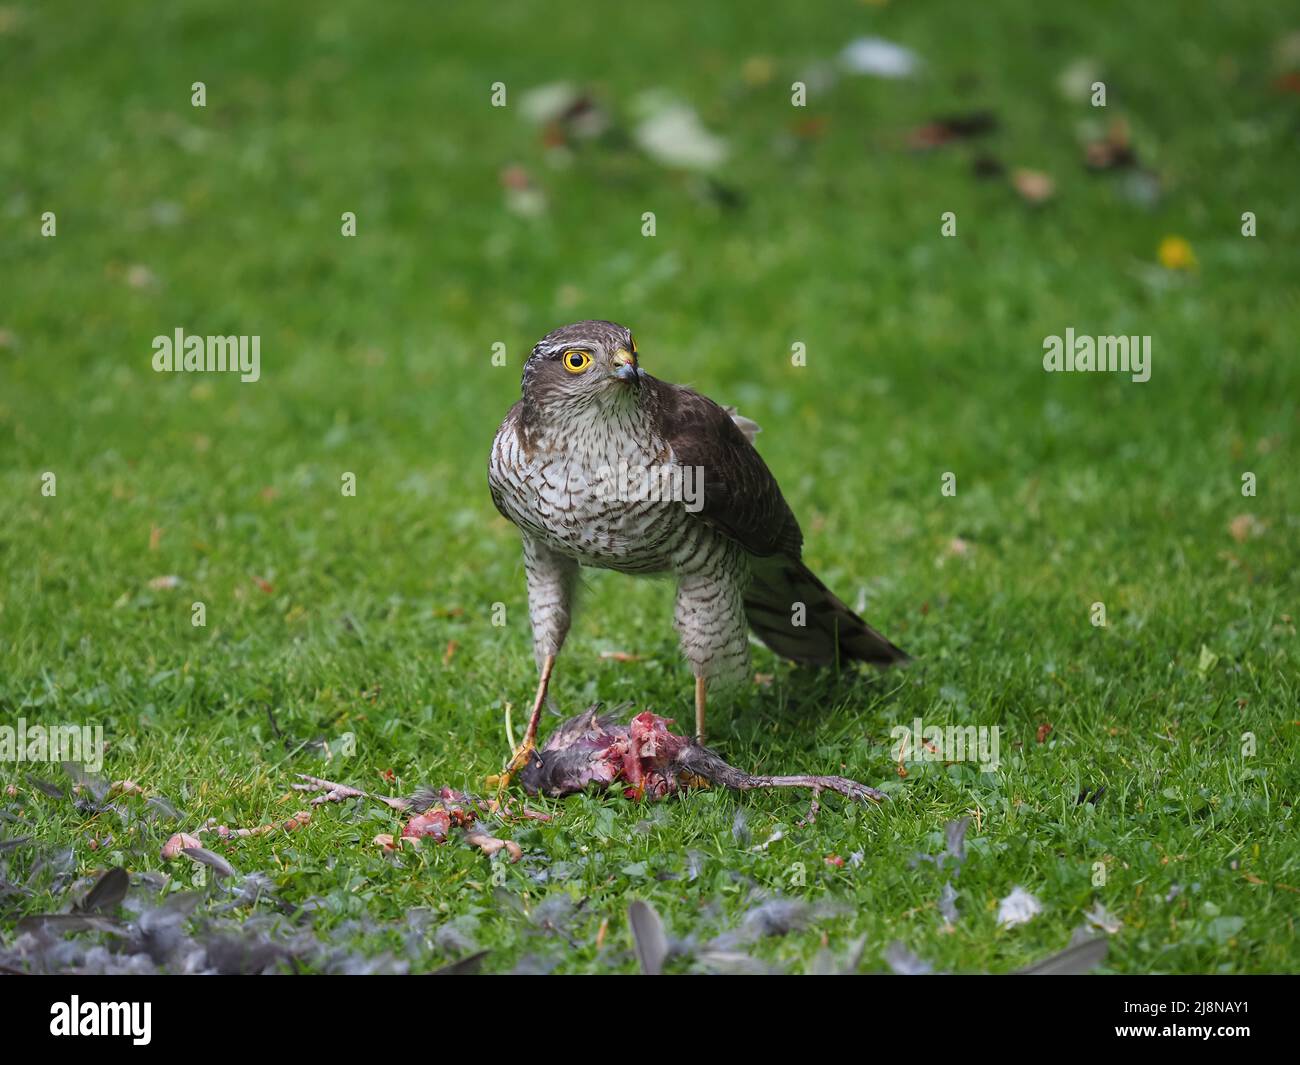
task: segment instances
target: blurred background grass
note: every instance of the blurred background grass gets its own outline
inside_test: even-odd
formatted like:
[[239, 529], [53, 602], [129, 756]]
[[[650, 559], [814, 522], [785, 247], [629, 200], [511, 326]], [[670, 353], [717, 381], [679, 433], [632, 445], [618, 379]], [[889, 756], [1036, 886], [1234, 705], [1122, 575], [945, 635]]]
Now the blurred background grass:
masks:
[[[917, 565], [920, 532], [1006, 545], [1069, 618], [1126, 575], [1147, 575], [1182, 535], [1217, 551], [1245, 468], [1261, 477], [1255, 509], [1295, 536], [1282, 502], [1294, 485], [1297, 95], [1279, 89], [1289, 19], [1275, 4], [1110, 7], [1046, 13], [1036, 6], [826, 4], [752, 17], [690, 5], [556, 15], [542, 5], [386, 13], [364, 4], [286, 5], [238, 18], [220, 4], [123, 4], [101, 12], [58, 3], [7, 6], [3, 34], [4, 299], [0, 413], [8, 583], [4, 627], [72, 638], [83, 610], [99, 616], [134, 580], [204, 564], [219, 618], [218, 602], [248, 569], [325, 581], [340, 598], [376, 583], [392, 594], [443, 599], [518, 599], [512, 531], [495, 519], [483, 487], [483, 459], [531, 341], [561, 321], [605, 316], [634, 326], [648, 370], [738, 405], [768, 428], [762, 448], [803, 519], [828, 523], [809, 537], [812, 559], [862, 578]], [[732, 150], [710, 179], [662, 166], [630, 143], [630, 99], [649, 88], [677, 93]], [[921, 155], [902, 149], [909, 131], [939, 115], [979, 106], [1001, 123], [979, 153], [1050, 174], [1057, 194], [1033, 208], [1000, 179], [976, 180], [965, 144]], [[151, 338], [179, 326], [195, 334], [261, 334], [262, 382], [151, 373]], [[1072, 326], [1081, 333], [1151, 333], [1154, 379], [1041, 373], [1041, 338]], [[524, 92], [559, 79], [580, 85], [612, 117], [611, 133], [556, 152], [519, 111]], [[1155, 207], [1130, 201], [1121, 176], [1084, 170], [1079, 124], [1126, 118], [1141, 162], [1165, 188]], [[925, 65], [914, 79], [843, 77], [821, 89], [816, 76], [853, 36], [876, 32], [916, 50]], [[1078, 59], [1089, 57], [1110, 91], [1106, 112], [1062, 97], [1056, 81]], [[508, 211], [501, 174], [524, 172], [546, 203], [536, 218]], [[1199, 269], [1163, 271], [1155, 251], [1170, 233], [1190, 241]], [[138, 654], [167, 653], [148, 615], [121, 630]], [[62, 478], [57, 507], [36, 494], [45, 469]], [[815, 83], [807, 110], [790, 107], [791, 81]], [[343, 469], [361, 478], [356, 506], [337, 495]], [[1072, 495], [1090, 499], [1105, 527], [1091, 531]], [[958, 473], [958, 499], [938, 497], [940, 473]], [[938, 238], [940, 213], [957, 214], [958, 238]], [[38, 235], [43, 210], [58, 212], [58, 238]], [[1260, 237], [1240, 237], [1241, 211], [1258, 214]], [[357, 212], [359, 237], [339, 236], [342, 211]], [[494, 81], [508, 86], [510, 107], [488, 106]], [[193, 81], [207, 83], [208, 107], [189, 106]], [[807, 344], [808, 367], [790, 366], [793, 342]], [[167, 526], [156, 553], [146, 551], [152, 522]], [[657, 236], [639, 235], [645, 210], [657, 213]], [[506, 344], [509, 367], [490, 365], [496, 341]]]
[[[494, 512], [484, 483], [487, 449], [533, 340], [562, 322], [600, 316], [632, 326], [646, 370], [736, 405], [766, 428], [759, 444], [805, 528], [812, 567], [922, 663], [906, 687], [864, 720], [862, 693], [830, 694], [814, 736], [777, 731], [775, 764], [790, 768], [804, 746], [888, 773], [884, 751], [844, 753], [920, 711], [1012, 727], [1028, 743], [1043, 719], [1091, 736], [1076, 765], [1123, 766], [1132, 753], [1097, 725], [1149, 732], [1181, 719], [1260, 731], [1294, 753], [1297, 355], [1297, 19], [1280, 4], [825, 3], [801, 5], [407, 5], [282, 3], [240, 13], [219, 2], [84, 4], [6, 4], [0, 22], [0, 700], [5, 714], [87, 708], [112, 725], [121, 758], [159, 758], [185, 734], [230, 750], [216, 761], [231, 773], [265, 742], [265, 707], [303, 736], [357, 730], [376, 758], [473, 782], [502, 756], [501, 704], [525, 699], [533, 684], [517, 533]], [[674, 654], [669, 587], [598, 573], [557, 678], [561, 705], [623, 696], [685, 714], [690, 681]], [[684, 100], [730, 153], [709, 175], [666, 165], [636, 146], [637, 98], [652, 89]], [[152, 338], [180, 327], [192, 334], [260, 334], [261, 381], [151, 372]], [[1152, 335], [1152, 379], [1042, 373], [1042, 338], [1065, 331]], [[586, 140], [529, 122], [520, 104], [530, 88], [569, 81], [610, 121], [604, 135]], [[783, 677], [739, 715], [718, 712], [719, 741], [762, 745], [798, 694]], [[845, 74], [835, 57], [863, 34], [912, 48], [923, 65], [900, 80]], [[972, 110], [996, 116], [988, 136], [918, 153], [908, 137], [938, 117]], [[1126, 122], [1139, 167], [1090, 173], [1083, 145]], [[1107, 109], [1061, 93], [1062, 76], [1081, 62], [1107, 83]], [[1008, 178], [1019, 167], [1049, 175], [1054, 194], [1031, 204]], [[1196, 264], [1173, 270], [1157, 253], [1168, 237], [1188, 242]], [[649, 656], [638, 665], [601, 661], [613, 649]], [[791, 107], [790, 84], [809, 81], [808, 107]], [[1087, 622], [1096, 600], [1108, 604], [1108, 629]], [[58, 474], [57, 498], [40, 496], [41, 472]], [[189, 625], [193, 600], [207, 603], [207, 628]], [[357, 498], [339, 496], [342, 472], [358, 475]], [[958, 236], [939, 237], [942, 212], [956, 212]], [[341, 212], [356, 212], [358, 236], [340, 236]], [[190, 107], [192, 82], [206, 82], [207, 108]], [[1241, 212], [1258, 215], [1259, 236], [1241, 236]], [[58, 237], [40, 237], [45, 210], [57, 212]], [[1259, 477], [1257, 498], [1239, 495], [1245, 470]], [[957, 473], [958, 496], [940, 497], [943, 472]], [[508, 107], [489, 106], [493, 82], [506, 84]], [[510, 608], [505, 630], [489, 624], [496, 601]], [[794, 342], [807, 345], [807, 367], [790, 365]], [[656, 212], [657, 235], [640, 235], [644, 211]], [[505, 343], [509, 366], [492, 366], [493, 343]], [[1204, 676], [1202, 644], [1223, 659]]]

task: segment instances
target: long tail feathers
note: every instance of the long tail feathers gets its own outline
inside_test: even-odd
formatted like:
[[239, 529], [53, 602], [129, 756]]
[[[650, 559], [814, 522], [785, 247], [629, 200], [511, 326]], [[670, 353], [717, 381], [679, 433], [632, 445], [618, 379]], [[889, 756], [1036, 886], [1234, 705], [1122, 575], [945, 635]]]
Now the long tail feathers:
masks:
[[801, 561], [776, 556], [754, 560], [752, 581], [745, 597], [745, 609], [750, 626], [758, 637], [777, 654], [805, 665], [827, 665], [856, 659], [883, 666], [906, 662], [910, 657], [870, 626], [832, 593]]

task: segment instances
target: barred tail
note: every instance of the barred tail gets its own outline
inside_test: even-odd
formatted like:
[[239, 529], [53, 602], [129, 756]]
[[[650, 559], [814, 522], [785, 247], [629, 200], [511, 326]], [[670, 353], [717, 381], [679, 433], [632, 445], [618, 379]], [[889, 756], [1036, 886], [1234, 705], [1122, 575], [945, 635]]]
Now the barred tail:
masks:
[[775, 653], [804, 665], [825, 665], [852, 660], [862, 660], [882, 667], [908, 661], [910, 657], [871, 627], [834, 595], [801, 561], [780, 556], [752, 559], [752, 581], [746, 593], [744, 603], [748, 621], [755, 634]]

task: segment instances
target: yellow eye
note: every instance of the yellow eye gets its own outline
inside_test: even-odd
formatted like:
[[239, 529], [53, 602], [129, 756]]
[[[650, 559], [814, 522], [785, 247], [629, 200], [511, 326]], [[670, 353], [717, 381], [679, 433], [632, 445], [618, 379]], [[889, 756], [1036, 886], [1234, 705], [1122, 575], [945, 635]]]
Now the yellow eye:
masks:
[[571, 350], [564, 353], [562, 357], [562, 362], [567, 371], [574, 373], [579, 373], [585, 370], [592, 362], [591, 356], [587, 352], [576, 350]]

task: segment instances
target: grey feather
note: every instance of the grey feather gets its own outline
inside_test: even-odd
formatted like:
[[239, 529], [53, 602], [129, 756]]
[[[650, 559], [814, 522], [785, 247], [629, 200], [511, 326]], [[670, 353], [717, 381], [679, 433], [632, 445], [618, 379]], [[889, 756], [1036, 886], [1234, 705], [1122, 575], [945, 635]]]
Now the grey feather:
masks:
[[221, 877], [230, 877], [235, 875], [235, 869], [225, 858], [205, 848], [191, 848], [182, 848], [182, 853], [194, 860], [210, 867]]
[[129, 877], [124, 868], [115, 867], [109, 869], [101, 876], [76, 909], [80, 913], [91, 913], [114, 908], [122, 902], [126, 895], [129, 887]]
[[1017, 970], [1017, 974], [1034, 975], [1075, 975], [1089, 972], [1104, 961], [1108, 951], [1108, 941], [1103, 937], [1097, 937], [1071, 946], [1044, 959]]
[[628, 920], [633, 934], [636, 951], [643, 973], [647, 975], [662, 975], [664, 962], [668, 954], [668, 941], [663, 923], [656, 911], [647, 903], [641, 900], [635, 900], [628, 906]]

